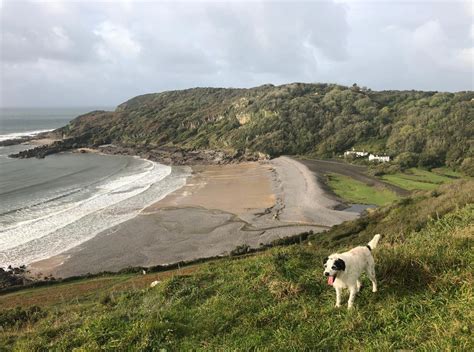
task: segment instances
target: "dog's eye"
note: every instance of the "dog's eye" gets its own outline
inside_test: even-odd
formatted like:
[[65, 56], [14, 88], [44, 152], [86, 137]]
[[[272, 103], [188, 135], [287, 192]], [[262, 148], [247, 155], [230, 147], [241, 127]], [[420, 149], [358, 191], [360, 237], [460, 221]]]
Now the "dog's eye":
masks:
[[332, 266], [332, 270], [336, 270], [338, 268], [336, 266]]

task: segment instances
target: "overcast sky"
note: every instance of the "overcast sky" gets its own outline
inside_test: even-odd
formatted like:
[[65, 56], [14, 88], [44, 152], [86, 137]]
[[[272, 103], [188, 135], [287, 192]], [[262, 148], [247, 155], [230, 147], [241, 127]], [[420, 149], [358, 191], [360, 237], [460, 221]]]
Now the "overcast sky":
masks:
[[267, 83], [280, 84], [292, 82], [331, 82], [349, 85], [354, 83], [374, 89], [410, 89], [452, 91], [474, 90], [474, 13], [472, 1], [366, 1], [344, 0], [304, 1], [186, 1], [78, 1], [0, 0], [1, 58], [1, 77], [0, 106], [114, 106], [138, 94], [201, 86], [230, 87], [250, 87]]

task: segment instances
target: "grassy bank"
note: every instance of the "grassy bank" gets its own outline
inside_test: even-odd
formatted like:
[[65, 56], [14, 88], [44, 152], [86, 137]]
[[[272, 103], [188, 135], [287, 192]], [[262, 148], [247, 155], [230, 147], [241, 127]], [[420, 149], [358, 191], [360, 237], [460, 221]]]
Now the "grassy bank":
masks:
[[393, 192], [387, 189], [375, 187], [371, 186], [347, 176], [334, 173], [326, 174], [328, 186], [340, 197], [348, 201], [353, 203], [372, 204], [380, 206], [388, 204], [400, 198]]
[[[405, 349], [428, 350], [473, 350], [473, 274], [474, 256], [472, 252], [474, 225], [474, 182], [465, 182], [442, 186], [437, 192], [424, 193], [377, 210], [366, 217], [339, 225], [325, 234], [318, 234], [303, 244], [277, 248], [251, 256], [219, 260], [193, 267], [190, 272], [174, 271], [159, 279], [163, 281], [154, 288], [147, 287], [156, 277], [147, 275], [131, 276], [125, 275], [22, 291], [0, 297], [2, 333], [0, 343], [3, 349], [18, 350], [128, 350], [132, 347], [137, 350], [245, 350], [300, 350], [311, 349], [340, 350], [382, 350]], [[364, 287], [356, 300], [356, 308], [352, 311], [334, 308], [335, 297], [333, 289], [327, 286], [322, 275], [322, 260], [328, 253], [365, 243], [376, 232], [383, 233], [380, 245], [374, 252], [380, 291], [374, 294], [368, 289], [369, 281], [363, 277]], [[56, 299], [40, 299], [56, 293]], [[21, 306], [15, 310], [7, 307]]]
[[394, 174], [382, 176], [382, 179], [387, 182], [408, 190], [432, 190], [438, 187], [439, 185], [452, 182], [462, 177], [460, 173], [444, 168], [434, 169], [430, 171], [416, 168], [412, 168], [405, 171]]
[[[376, 186], [361, 182], [348, 176], [337, 173], [327, 173], [327, 185], [340, 197], [349, 202], [355, 203], [370, 204], [381, 206], [389, 204], [401, 198], [396, 194], [391, 190], [384, 186]], [[401, 172], [385, 175], [379, 178], [385, 182], [409, 191], [426, 191], [433, 190], [441, 185], [451, 183], [463, 178], [468, 179], [470, 178], [458, 172], [445, 168], [438, 168], [430, 171], [417, 168], [412, 168]]]

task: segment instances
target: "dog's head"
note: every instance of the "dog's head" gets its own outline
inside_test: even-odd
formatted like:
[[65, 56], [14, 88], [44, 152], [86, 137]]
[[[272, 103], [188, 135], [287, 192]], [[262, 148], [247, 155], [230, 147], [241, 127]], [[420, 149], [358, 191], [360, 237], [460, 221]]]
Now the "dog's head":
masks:
[[324, 275], [328, 278], [328, 282], [331, 286], [337, 276], [341, 271], [345, 271], [345, 264], [344, 260], [340, 259], [336, 254], [336, 256], [332, 256], [325, 258], [323, 262], [324, 268]]

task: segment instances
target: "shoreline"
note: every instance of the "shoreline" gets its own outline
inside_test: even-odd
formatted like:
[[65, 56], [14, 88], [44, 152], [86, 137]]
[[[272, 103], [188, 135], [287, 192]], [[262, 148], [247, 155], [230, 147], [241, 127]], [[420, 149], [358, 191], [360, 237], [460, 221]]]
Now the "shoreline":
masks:
[[[96, 153], [106, 155], [128, 155], [174, 167], [192, 167], [191, 175], [187, 177], [185, 185], [151, 205], [145, 207], [133, 218], [100, 232], [92, 238], [73, 248], [51, 257], [30, 263], [28, 267], [33, 277], [53, 276], [62, 278], [104, 271], [118, 271], [126, 267], [146, 267], [227, 255], [237, 247], [247, 245], [255, 249], [279, 239], [310, 231], [321, 232], [339, 223], [356, 218], [360, 214], [337, 209], [345, 208], [345, 204], [327, 190], [325, 185], [320, 182], [318, 175], [301, 161], [285, 156], [270, 160], [264, 158], [250, 161], [244, 156], [230, 157], [223, 152], [215, 151], [196, 151], [190, 157], [186, 152], [177, 148], [166, 149], [167, 163], [153, 153], [146, 153], [139, 149], [112, 146], [90, 147], [79, 144], [65, 150], [74, 153]], [[26, 142], [40, 147], [23, 157], [37, 156], [38, 152], [45, 156], [59, 147], [63, 151], [65, 145], [73, 145], [72, 141], [59, 143], [48, 135]], [[184, 164], [186, 160], [191, 160], [190, 164]]]
[[[22, 162], [19, 168], [13, 165], [13, 170], [20, 169], [23, 175], [29, 175], [27, 171], [33, 169], [31, 185], [22, 179], [16, 184], [17, 177], [5, 178], [2, 194], [12, 189], [11, 203], [6, 203], [2, 209], [2, 223], [9, 225], [1, 229], [3, 241], [0, 251], [2, 265], [5, 269], [9, 265], [16, 267], [59, 254], [80, 244], [112, 226], [133, 218], [145, 208], [185, 184], [191, 170], [186, 167], [170, 167], [137, 157], [121, 156], [103, 156], [95, 154], [83, 155], [68, 152], [59, 154], [45, 161], [32, 160], [26, 163]], [[26, 209], [28, 213], [12, 214], [13, 221], [7, 222], [10, 218], [8, 211], [13, 213], [19, 210]], [[15, 193], [15, 187], [21, 191]]]
[[[82, 244], [58, 255], [32, 263], [27, 267], [33, 275], [67, 277], [103, 271], [117, 271], [126, 267], [163, 265], [228, 254], [238, 246], [245, 245], [255, 248], [278, 239], [309, 231], [321, 232], [338, 223], [358, 217], [357, 213], [333, 210], [339, 203], [324, 196], [313, 173], [299, 162], [288, 157], [281, 157], [268, 162], [249, 162], [221, 165], [194, 165], [185, 185], [142, 211], [135, 217], [100, 233]], [[296, 175], [292, 170], [298, 170]]]

